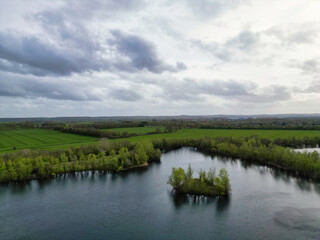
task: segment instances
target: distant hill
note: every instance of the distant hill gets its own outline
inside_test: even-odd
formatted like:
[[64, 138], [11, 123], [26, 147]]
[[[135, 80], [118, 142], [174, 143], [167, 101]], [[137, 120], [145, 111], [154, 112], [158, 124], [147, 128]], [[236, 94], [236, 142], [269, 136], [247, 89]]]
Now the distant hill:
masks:
[[280, 119], [320, 119], [320, 114], [260, 114], [256, 115], [190, 115], [168, 116], [109, 116], [91, 117], [87, 116], [81, 117], [52, 117], [48, 118], [44, 117], [26, 118], [0, 118], [0, 122], [23, 122], [27, 121], [38, 122], [50, 121], [73, 122], [97, 122], [118, 121], [141, 120], [141, 121], [148, 120], [206, 120], [229, 119], [275, 119], [273, 118]]

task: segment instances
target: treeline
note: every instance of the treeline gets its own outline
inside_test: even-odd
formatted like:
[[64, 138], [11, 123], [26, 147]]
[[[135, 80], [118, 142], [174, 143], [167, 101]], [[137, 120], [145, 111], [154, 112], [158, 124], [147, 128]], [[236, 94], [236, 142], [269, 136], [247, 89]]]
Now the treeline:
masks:
[[221, 118], [205, 119], [201, 120], [197, 119], [193, 120], [188, 119], [154, 120], [139, 121], [135, 120], [112, 121], [108, 122], [70, 122], [54, 121], [34, 122], [30, 121], [10, 123], [0, 123], [0, 130], [18, 129], [25, 128], [35, 128], [39, 127], [52, 129], [59, 128], [88, 129], [94, 129], [98, 130], [105, 129], [120, 128], [137, 127], [152, 126], [165, 127], [165, 132], [174, 132], [180, 129], [191, 128], [214, 129], [274, 129], [281, 130], [279, 129], [300, 130], [320, 130], [320, 118], [282, 118], [284, 119], [276, 118], [239, 118], [235, 119], [224, 117], [226, 118]]
[[[234, 144], [239, 145], [244, 142], [246, 142], [252, 139], [256, 140], [262, 144], [267, 146], [271, 144], [283, 147], [296, 148], [315, 148], [320, 146], [320, 137], [296, 137], [278, 138], [274, 139], [268, 138], [260, 138], [256, 136], [250, 136], [246, 137], [227, 137], [207, 138], [203, 138], [215, 142], [229, 142]], [[165, 139], [156, 139], [152, 142], [157, 145], [157, 146], [165, 151], [170, 151], [176, 149], [181, 148], [184, 143], [192, 141], [193, 142], [198, 140], [182, 139], [167, 140]], [[199, 139], [202, 140], [204, 139]]]
[[320, 120], [309, 119], [252, 119], [224, 119], [209, 121], [205, 121], [201, 122], [199, 128], [208, 129], [264, 129], [269, 130], [274, 129], [279, 130], [283, 129], [292, 130], [320, 130]]
[[305, 153], [296, 152], [292, 149], [276, 145], [272, 143], [264, 144], [260, 139], [250, 138], [223, 138], [215, 139], [205, 138], [202, 139], [160, 140], [153, 141], [154, 146], [163, 150], [168, 151], [181, 148], [182, 147], [191, 147], [205, 153], [244, 160], [266, 164], [275, 168], [287, 170], [299, 175], [315, 179], [320, 180], [320, 157], [318, 152], [309, 153], [303, 152]]
[[29, 122], [29, 121], [27, 122], [11, 123], [0, 123], [0, 130], [8, 130], [25, 129], [31, 129], [36, 128], [41, 126], [39, 124], [34, 122]]
[[42, 125], [43, 128], [51, 128], [49, 129], [59, 128], [66, 127], [64, 128], [70, 127], [79, 129], [83, 128], [84, 129], [105, 129], [120, 128], [139, 127], [143, 127], [147, 125], [147, 122], [143, 121], [120, 121], [116, 122], [102, 122], [82, 123], [76, 123], [56, 122], [44, 122]]
[[125, 132], [112, 131], [102, 130], [98, 130], [94, 128], [85, 128], [65, 127], [57, 127], [53, 129], [56, 130], [67, 133], [71, 133], [81, 135], [88, 136], [92, 136], [102, 138], [114, 139], [121, 138], [125, 138], [135, 136], [139, 135], [138, 134]]
[[80, 135], [91, 136], [102, 138], [114, 139], [121, 138], [133, 137], [134, 136], [161, 133], [161, 129], [159, 127], [154, 131], [147, 133], [139, 133], [141, 134], [135, 133], [122, 132], [111, 130], [114, 128], [140, 127], [144, 127], [147, 122], [122, 122], [112, 123], [114, 122], [106, 123], [92, 123], [88, 124], [72, 123], [70, 124], [58, 122], [47, 122], [42, 124], [42, 128], [51, 129], [67, 133], [71, 133]]
[[159, 126], [165, 126], [170, 129], [176, 130], [186, 128], [216, 129], [264, 129], [268, 130], [272, 129], [281, 130], [279, 129], [296, 130], [320, 130], [320, 119], [310, 119], [288, 118], [284, 119], [274, 118], [240, 118], [236, 119], [226, 118], [215, 118], [210, 120], [161, 120], [148, 122], [148, 125]]
[[0, 181], [17, 181], [28, 180], [36, 178], [48, 178], [58, 174], [92, 170], [111, 171], [115, 172], [138, 166], [146, 166], [148, 162], [155, 161], [159, 161], [161, 156], [161, 152], [159, 149], [155, 149], [151, 142], [140, 142], [135, 144], [131, 144], [126, 142], [120, 143], [119, 142], [111, 143], [106, 139], [102, 139], [97, 145], [92, 145], [77, 147], [72, 147], [66, 150], [52, 151], [36, 151], [24, 150], [14, 153], [0, 155]]
[[193, 178], [193, 170], [189, 164], [187, 171], [181, 168], [172, 168], [172, 172], [169, 177], [168, 182], [178, 193], [198, 195], [213, 196], [224, 196], [229, 194], [231, 189], [230, 181], [228, 173], [225, 168], [221, 169], [218, 176], [216, 174], [216, 169], [211, 169], [207, 172], [200, 170], [199, 173], [199, 178]]

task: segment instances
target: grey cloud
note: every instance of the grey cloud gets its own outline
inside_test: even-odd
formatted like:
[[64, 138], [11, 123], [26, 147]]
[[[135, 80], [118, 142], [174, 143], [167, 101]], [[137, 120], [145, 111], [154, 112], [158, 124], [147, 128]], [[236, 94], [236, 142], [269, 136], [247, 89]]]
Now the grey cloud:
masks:
[[319, 35], [319, 29], [318, 24], [308, 23], [306, 24], [302, 24], [289, 26], [285, 27], [277, 26], [271, 28], [267, 30], [262, 32], [265, 36], [273, 36], [280, 40], [282, 45], [306, 44], [314, 43], [317, 38]]
[[211, 83], [205, 83], [198, 86], [198, 87], [201, 91], [202, 92], [210, 95], [223, 96], [231, 96], [235, 97], [244, 96], [253, 96], [253, 90], [256, 86], [251, 83], [242, 83], [232, 80], [228, 80], [230, 81], [215, 81]]
[[319, 35], [319, 29], [312, 24], [308, 25], [303, 24], [296, 26], [292, 26], [285, 28], [278, 27], [274, 27], [264, 31], [259, 32], [255, 32], [248, 30], [241, 31], [239, 34], [229, 39], [223, 43], [214, 42], [210, 42], [206, 43], [199, 40], [195, 40], [191, 41], [192, 45], [198, 48], [210, 53], [219, 59], [226, 62], [231, 61], [237, 61], [237, 52], [243, 53], [247, 55], [252, 51], [257, 49], [257, 46], [261, 46], [274, 45], [273, 41], [269, 42], [268, 37], [275, 37], [277, 40], [276, 45], [287, 46], [292, 46], [296, 44], [310, 44], [315, 42]]
[[298, 87], [294, 89], [296, 91], [294, 92], [301, 93], [307, 93], [305, 94], [313, 93], [320, 94], [320, 82], [318, 81], [314, 81], [308, 84], [303, 88], [299, 87], [298, 89]]
[[24, 73], [30, 71], [29, 73], [37, 75], [68, 75], [74, 72], [80, 72], [96, 70], [97, 71], [107, 66], [107, 63], [100, 59], [92, 53], [87, 55], [79, 50], [66, 49], [60, 48], [48, 42], [45, 42], [34, 36], [29, 37], [27, 36], [15, 36], [10, 34], [0, 33], [0, 59], [2, 59], [0, 69]]
[[142, 96], [136, 92], [132, 90], [128, 89], [114, 89], [110, 92], [110, 96], [114, 98], [119, 100], [132, 102], [137, 101], [142, 99]]
[[243, 51], [247, 51], [252, 49], [257, 43], [259, 38], [259, 34], [255, 33], [251, 31], [246, 30], [239, 33], [239, 35], [238, 35], [233, 38], [229, 40], [225, 43], [225, 47], [232, 47]]
[[48, 74], [46, 71], [29, 66], [25, 64], [20, 64], [15, 62], [11, 62], [7, 60], [3, 59], [0, 58], [0, 71], [16, 73], [23, 74], [31, 74], [37, 76], [44, 76]]
[[130, 61], [129, 64], [125, 62], [120, 62], [116, 64], [116, 67], [121, 70], [128, 71], [147, 70], [154, 73], [160, 73], [165, 71], [174, 72], [186, 69], [186, 65], [180, 62], [179, 62], [174, 66], [166, 64], [159, 58], [155, 48], [154, 44], [136, 35], [128, 34], [124, 33], [118, 30], [111, 31], [113, 38], [108, 41], [110, 45], [114, 46], [120, 54], [121, 53], [123, 57], [128, 57]]
[[317, 75], [320, 74], [320, 58], [312, 58], [314, 59], [309, 59], [304, 61], [292, 60], [287, 64], [289, 67], [299, 69], [305, 74]]
[[0, 74], [0, 96], [18, 97], [27, 98], [44, 98], [60, 100], [69, 100], [82, 101], [91, 100], [96, 101], [100, 100], [96, 95], [91, 92], [91, 90], [83, 86], [77, 85], [72, 82], [65, 81], [61, 79], [57, 80], [58, 79], [46, 79], [29, 76], [20, 76], [8, 74]]
[[68, 15], [63, 14], [63, 12], [44, 11], [35, 15], [34, 14], [34, 19], [41, 24], [43, 29], [50, 37], [54, 39], [59, 43], [74, 49], [79, 48], [79, 47], [84, 50], [91, 55], [95, 51], [102, 50], [101, 44], [98, 42], [96, 37], [91, 36], [81, 23], [72, 18]]
[[291, 99], [291, 94], [286, 86], [273, 85], [262, 88], [260, 88], [255, 84], [251, 82], [242, 82], [231, 80], [228, 81], [216, 81], [210, 84], [204, 84], [201, 88], [206, 94], [212, 95], [226, 97], [230, 98], [230, 100], [235, 100], [243, 102], [266, 103], [270, 102], [271, 103]]
[[304, 72], [314, 74], [316, 74], [314, 73], [319, 74], [320, 72], [320, 62], [319, 58], [314, 58], [316, 59], [310, 59], [303, 62], [300, 66], [300, 67]]
[[271, 103], [288, 100], [291, 99], [292, 95], [291, 96], [291, 91], [288, 87], [279, 85], [270, 85], [272, 86], [268, 86], [261, 89], [256, 89], [257, 92], [253, 95], [248, 97], [246, 100], [256, 103]]
[[218, 43], [214, 42], [206, 43], [202, 41], [198, 40], [192, 40], [192, 45], [208, 53], [213, 55], [219, 59], [223, 61], [230, 61], [231, 59], [231, 53], [230, 49], [226, 48], [224, 48]]
[[[135, 72], [144, 70], [156, 73], [161, 73], [165, 71], [174, 72], [184, 70], [188, 67], [182, 62], [177, 62], [175, 67], [165, 63], [157, 56], [156, 47], [150, 42], [145, 40], [140, 36], [129, 34], [125, 34], [116, 29], [112, 31], [113, 38], [109, 40], [109, 44], [116, 49], [116, 58], [107, 59], [100, 56], [107, 50], [100, 43], [91, 41], [89, 36], [81, 27], [78, 34], [67, 34], [68, 30], [66, 29], [64, 24], [57, 24], [57, 35], [62, 38], [56, 43], [64, 47], [57, 46], [33, 36], [17, 36], [12, 34], [0, 32], [0, 70], [5, 71], [26, 74], [32, 74], [38, 76], [54, 75], [58, 76], [69, 75], [73, 73], [77, 73], [106, 70], [111, 71], [118, 71]], [[129, 61], [123, 60], [123, 58], [129, 58]]]
[[287, 100], [291, 98], [290, 88], [289, 90], [286, 86], [273, 85], [262, 88], [260, 88], [255, 84], [251, 82], [244, 82], [232, 80], [224, 81], [218, 80], [214, 80], [210, 81], [200, 82], [190, 79], [185, 79], [181, 82], [172, 81], [161, 84], [163, 85], [164, 93], [165, 97], [172, 100], [185, 101], [203, 101], [206, 96], [214, 96], [222, 98], [227, 101], [251, 102], [258, 103], [272, 103]]
[[203, 18], [203, 17], [208, 18], [216, 17], [223, 13], [224, 12], [233, 9], [237, 7], [242, 3], [248, 1], [244, 0], [186, 0], [186, 2], [192, 11], [199, 16]]
[[70, 75], [74, 73], [78, 73], [96, 71], [117, 71], [134, 72], [143, 70], [155, 73], [161, 73], [165, 71], [175, 72], [187, 69], [185, 63], [177, 62], [175, 66], [164, 63], [157, 54], [155, 45], [139, 36], [132, 34], [126, 34], [118, 30], [111, 31], [111, 36], [108, 32], [103, 36], [97, 36], [92, 32], [85, 28], [84, 19], [74, 15], [77, 11], [81, 13], [84, 9], [89, 12], [101, 9], [107, 9], [111, 12], [124, 11], [131, 10], [144, 5], [144, 1], [140, 0], [122, 1], [113, 0], [103, 1], [94, 0], [89, 7], [86, 2], [80, 5], [78, 1], [74, 1], [74, 6], [71, 12], [68, 3], [57, 9], [43, 11], [28, 18], [40, 23], [45, 34], [41, 36], [30, 36], [15, 34], [11, 32], [0, 32], [0, 70], [4, 71], [41, 76], [53, 75], [60, 76]]
[[199, 40], [192, 40], [192, 45], [209, 53], [213, 55], [219, 59], [226, 62], [235, 60], [236, 56], [236, 52], [239, 51], [247, 54], [247, 53], [255, 48], [259, 41], [259, 34], [248, 30], [239, 32], [239, 34], [231, 38], [223, 43], [212, 42], [206, 43]]
[[145, 0], [94, 0], [88, 1], [68, 0], [64, 0], [59, 8], [54, 11], [64, 15], [71, 19], [75, 19], [75, 20], [92, 18], [99, 17], [105, 17], [114, 18], [119, 17], [121, 13], [125, 14], [129, 11], [137, 11], [144, 8], [148, 2]]
[[182, 62], [177, 62], [176, 65], [177, 69], [182, 70], [186, 70], [187, 68], [187, 66]]

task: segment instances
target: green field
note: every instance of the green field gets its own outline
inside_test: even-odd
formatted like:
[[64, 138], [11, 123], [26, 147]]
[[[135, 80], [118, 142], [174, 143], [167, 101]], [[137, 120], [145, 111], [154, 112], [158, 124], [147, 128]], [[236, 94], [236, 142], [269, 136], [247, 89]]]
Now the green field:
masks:
[[142, 140], [150, 140], [159, 138], [162, 139], [164, 138], [169, 139], [195, 138], [210, 137], [236, 137], [255, 136], [274, 139], [277, 138], [305, 137], [320, 137], [320, 131], [312, 130], [259, 130], [251, 129], [253, 130], [231, 129], [184, 129], [176, 132], [170, 133], [165, 133], [149, 135], [145, 135], [128, 138], [116, 139], [119, 141], [127, 140], [131, 142], [136, 142]]
[[151, 132], [155, 132], [158, 128], [162, 131], [164, 131], [164, 127], [159, 127], [148, 126], [144, 127], [138, 127], [120, 128], [104, 129], [101, 131], [108, 131], [121, 132], [121, 133], [125, 132], [130, 133], [143, 134]]
[[15, 146], [17, 150], [22, 149], [53, 149], [64, 148], [68, 146], [97, 142], [97, 138], [66, 133], [62, 133], [58, 131], [53, 130], [41, 129], [28, 129], [24, 130], [8, 130], [0, 131], [0, 152], [6, 152], [13, 151], [13, 146]]
[[[9, 152], [13, 151], [13, 146], [15, 146], [17, 150], [22, 149], [45, 149], [50, 150], [66, 148], [72, 146], [77, 146], [85, 144], [92, 144], [97, 142], [98, 138], [66, 133], [62, 133], [58, 131], [42, 129], [28, 129], [26, 130], [10, 130], [0, 131], [0, 153]], [[225, 129], [184, 129], [171, 133], [164, 133], [148, 135], [144, 135], [133, 137], [116, 139], [111, 141], [126, 141], [135, 142], [143, 140], [162, 139], [164, 138], [169, 139], [195, 138], [210, 137], [237, 137], [254, 136], [270, 138], [306, 137], [320, 137], [320, 131], [310, 130], [247, 130], [231, 129], [233, 130]], [[158, 127], [134, 127], [132, 128], [117, 128], [111, 130], [133, 133], [147, 133], [155, 130]]]

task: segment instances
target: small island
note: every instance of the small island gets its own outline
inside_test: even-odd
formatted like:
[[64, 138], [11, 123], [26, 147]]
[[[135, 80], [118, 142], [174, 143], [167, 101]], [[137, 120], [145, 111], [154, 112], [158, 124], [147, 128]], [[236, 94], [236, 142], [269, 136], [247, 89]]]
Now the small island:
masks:
[[181, 168], [177, 168], [173, 167], [171, 175], [169, 177], [168, 183], [174, 188], [177, 193], [196, 195], [202, 195], [212, 197], [222, 196], [226, 196], [230, 193], [231, 189], [230, 181], [228, 173], [225, 168], [222, 168], [217, 177], [216, 173], [216, 169], [211, 169], [207, 172], [200, 170], [199, 173], [199, 178], [193, 178], [193, 170], [189, 164], [187, 171]]

